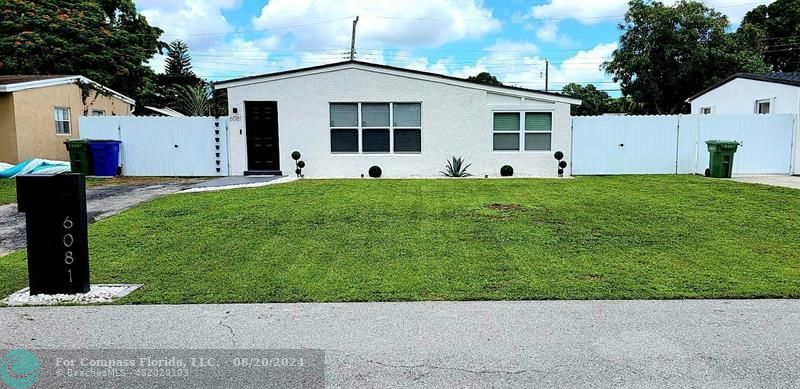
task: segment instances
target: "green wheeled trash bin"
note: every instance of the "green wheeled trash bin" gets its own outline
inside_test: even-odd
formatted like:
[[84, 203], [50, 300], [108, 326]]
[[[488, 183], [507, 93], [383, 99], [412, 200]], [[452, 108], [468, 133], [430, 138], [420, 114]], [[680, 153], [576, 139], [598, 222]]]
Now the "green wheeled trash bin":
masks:
[[737, 141], [715, 140], [706, 141], [709, 153], [709, 167], [706, 172], [706, 176], [718, 178], [730, 178], [732, 173], [734, 160], [734, 155], [740, 145]]
[[81, 173], [88, 176], [93, 174], [93, 166], [88, 141], [84, 139], [75, 139], [64, 142], [69, 155], [71, 170], [74, 173]]

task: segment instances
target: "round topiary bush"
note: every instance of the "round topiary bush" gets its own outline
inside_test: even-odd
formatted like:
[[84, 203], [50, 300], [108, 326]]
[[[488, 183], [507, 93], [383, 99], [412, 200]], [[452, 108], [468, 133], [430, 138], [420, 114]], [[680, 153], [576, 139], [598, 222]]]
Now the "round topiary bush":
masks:
[[301, 160], [297, 162], [297, 167], [301, 169], [305, 167], [305, 162]]
[[382, 173], [382, 171], [380, 167], [376, 166], [373, 166], [369, 168], [368, 172], [369, 176], [373, 178], [377, 178], [381, 177]]
[[292, 159], [296, 161], [300, 159], [301, 157], [301, 155], [299, 151], [293, 151], [291, 155]]
[[559, 162], [559, 167], [563, 169], [564, 168], [566, 168], [567, 164], [567, 162], [562, 160], [562, 161]]
[[301, 173], [301, 168], [300, 170], [299, 168], [295, 170], [296, 175], [299, 176]]
[[509, 165], [505, 165], [501, 167], [500, 171], [500, 175], [504, 177], [508, 177], [513, 176], [513, 168]]
[[559, 160], [563, 159], [564, 155], [563, 152], [559, 151], [556, 151], [554, 155], [555, 159]]

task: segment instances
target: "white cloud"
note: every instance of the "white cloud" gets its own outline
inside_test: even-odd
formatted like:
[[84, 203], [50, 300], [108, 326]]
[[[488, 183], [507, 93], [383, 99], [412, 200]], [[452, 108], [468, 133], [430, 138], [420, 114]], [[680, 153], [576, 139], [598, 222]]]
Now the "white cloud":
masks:
[[234, 28], [224, 16], [221, 11], [238, 8], [241, 4], [240, 0], [218, 0], [214, 1], [194, 0], [172, 0], [168, 1], [158, 0], [137, 0], [137, 6], [141, 14], [147, 18], [149, 24], [163, 29], [162, 41], [170, 41], [176, 39], [181, 39], [187, 42], [191, 50], [204, 50], [211, 47], [224, 39], [225, 34], [233, 32]]
[[272, 0], [263, 7], [259, 16], [252, 19], [255, 29], [269, 29], [292, 40], [294, 48], [308, 50], [334, 47], [349, 48], [352, 25], [350, 19], [356, 15], [361, 16], [357, 26], [357, 46], [370, 48], [387, 46], [400, 47], [436, 47], [446, 43], [468, 38], [477, 38], [498, 30], [501, 24], [493, 16], [491, 10], [484, 8], [480, 2], [469, 0], [457, 3], [444, 1], [416, 0], [396, 1], [347, 0], [335, 1], [288, 0]]

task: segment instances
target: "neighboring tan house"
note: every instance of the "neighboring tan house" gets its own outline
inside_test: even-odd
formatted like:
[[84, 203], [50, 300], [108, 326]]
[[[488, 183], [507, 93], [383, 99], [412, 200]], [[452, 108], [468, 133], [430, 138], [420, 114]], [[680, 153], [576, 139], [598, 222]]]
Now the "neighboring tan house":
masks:
[[783, 73], [738, 73], [731, 76], [719, 83], [689, 98], [687, 102], [691, 103], [691, 114], [763, 114], [786, 113], [796, 114], [800, 113], [800, 72], [785, 72]]
[[65, 140], [79, 138], [78, 117], [83, 116], [127, 115], [134, 111], [134, 100], [81, 76], [29, 75], [0, 75], [0, 162], [15, 163], [33, 158], [40, 158], [56, 160], [69, 160], [64, 144]]

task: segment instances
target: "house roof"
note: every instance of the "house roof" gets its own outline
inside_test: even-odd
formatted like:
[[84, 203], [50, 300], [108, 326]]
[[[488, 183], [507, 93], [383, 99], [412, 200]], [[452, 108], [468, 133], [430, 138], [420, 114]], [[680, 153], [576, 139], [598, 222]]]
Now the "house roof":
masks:
[[132, 105], [136, 103], [134, 100], [124, 95], [87, 78], [79, 75], [2, 75], [0, 78], [0, 92], [12, 92], [30, 89], [46, 87], [79, 82], [84, 84], [88, 84], [114, 95], [125, 102]]
[[800, 87], [800, 72], [779, 72], [775, 73], [737, 73], [714, 85], [690, 97], [685, 101], [690, 102], [703, 95], [735, 79], [739, 78], [774, 83]]
[[145, 106], [144, 108], [160, 114], [167, 117], [184, 117], [185, 115], [168, 107], [161, 107]]
[[554, 100], [577, 105], [581, 105], [581, 100], [558, 93], [548, 92], [506, 85], [498, 86], [490, 85], [455, 77], [429, 72], [409, 69], [354, 60], [340, 62], [258, 75], [251, 76], [221, 81], [215, 84], [215, 89], [223, 89], [267, 81], [274, 78], [283, 78], [287, 76], [302, 74], [313, 74], [337, 68], [359, 68], [367, 70], [374, 70], [392, 73], [401, 73], [405, 76], [420, 79], [434, 80], [452, 84], [502, 93], [515, 92], [522, 95], [532, 96], [539, 95], [539, 97], [547, 96]]

